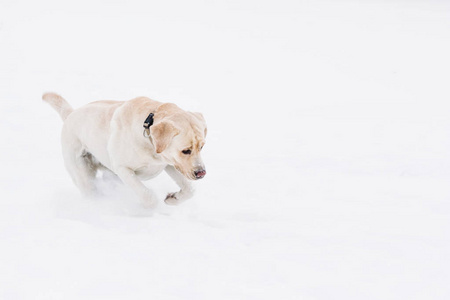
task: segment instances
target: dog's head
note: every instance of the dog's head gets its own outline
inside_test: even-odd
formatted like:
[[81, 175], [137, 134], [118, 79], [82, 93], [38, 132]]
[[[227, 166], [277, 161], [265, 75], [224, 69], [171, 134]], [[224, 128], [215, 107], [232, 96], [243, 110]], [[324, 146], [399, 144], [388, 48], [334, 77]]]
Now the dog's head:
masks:
[[205, 139], [207, 131], [205, 119], [201, 113], [195, 113], [182, 111], [165, 116], [154, 125], [150, 127], [150, 132], [156, 153], [160, 154], [163, 159], [169, 164], [173, 166], [188, 179], [195, 180], [203, 178], [206, 174], [205, 168], [200, 153], [205, 143]]

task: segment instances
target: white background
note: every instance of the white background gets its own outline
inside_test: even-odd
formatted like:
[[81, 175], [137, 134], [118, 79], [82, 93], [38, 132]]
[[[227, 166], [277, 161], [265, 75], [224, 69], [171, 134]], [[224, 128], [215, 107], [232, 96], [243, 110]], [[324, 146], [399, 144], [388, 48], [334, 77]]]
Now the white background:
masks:
[[[450, 133], [449, 108], [450, 90], [450, 3], [446, 1], [173, 1], [0, 1], [0, 299], [449, 299]], [[39, 99], [46, 90], [59, 93], [75, 107], [100, 99], [128, 100], [141, 94], [163, 102], [174, 102], [186, 110], [201, 111], [208, 121], [208, 141], [203, 151], [208, 173], [205, 179], [196, 183], [196, 197], [175, 209], [162, 204], [163, 197], [177, 188], [165, 174], [147, 183], [160, 196], [160, 204], [154, 213], [144, 209], [126, 188], [104, 185], [105, 197], [83, 200], [64, 169], [58, 140], [62, 124], [56, 113]]]

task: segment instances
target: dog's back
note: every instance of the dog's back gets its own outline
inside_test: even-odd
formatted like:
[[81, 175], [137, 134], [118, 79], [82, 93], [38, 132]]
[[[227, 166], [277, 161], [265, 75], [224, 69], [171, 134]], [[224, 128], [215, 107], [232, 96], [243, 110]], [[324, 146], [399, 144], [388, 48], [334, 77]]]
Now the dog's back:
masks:
[[74, 110], [67, 101], [56, 93], [47, 93], [43, 95], [43, 100], [51, 105], [59, 114], [64, 123], [62, 130], [62, 141], [63, 147], [72, 147], [77, 148], [76, 152], [81, 155], [83, 153], [89, 153], [106, 166], [109, 166], [109, 157], [107, 149], [110, 130], [110, 125], [112, 117], [117, 108], [121, 107], [126, 102], [122, 101], [108, 101], [110, 100], [92, 102]]

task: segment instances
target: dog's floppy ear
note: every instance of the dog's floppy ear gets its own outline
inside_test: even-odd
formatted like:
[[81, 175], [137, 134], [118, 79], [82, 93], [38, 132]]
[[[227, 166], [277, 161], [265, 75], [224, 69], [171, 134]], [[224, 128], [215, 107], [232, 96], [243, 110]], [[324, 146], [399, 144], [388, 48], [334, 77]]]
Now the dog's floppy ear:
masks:
[[155, 146], [156, 153], [160, 153], [164, 151], [169, 145], [174, 137], [180, 133], [171, 122], [164, 121], [150, 127], [150, 132], [154, 146]]

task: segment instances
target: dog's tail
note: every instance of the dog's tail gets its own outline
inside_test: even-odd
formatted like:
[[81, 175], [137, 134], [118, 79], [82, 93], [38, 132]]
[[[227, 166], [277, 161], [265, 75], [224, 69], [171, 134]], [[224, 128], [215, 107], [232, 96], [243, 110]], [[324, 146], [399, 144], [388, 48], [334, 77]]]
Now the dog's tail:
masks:
[[55, 93], [44, 93], [42, 97], [43, 100], [48, 103], [59, 113], [62, 120], [64, 121], [69, 115], [69, 114], [73, 112], [73, 109], [67, 101], [59, 95]]

